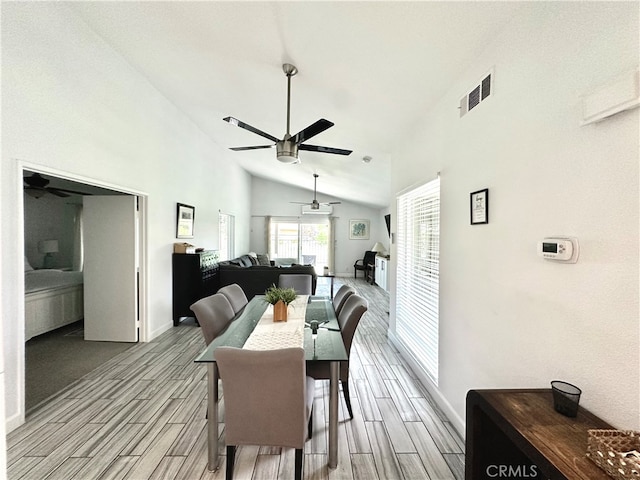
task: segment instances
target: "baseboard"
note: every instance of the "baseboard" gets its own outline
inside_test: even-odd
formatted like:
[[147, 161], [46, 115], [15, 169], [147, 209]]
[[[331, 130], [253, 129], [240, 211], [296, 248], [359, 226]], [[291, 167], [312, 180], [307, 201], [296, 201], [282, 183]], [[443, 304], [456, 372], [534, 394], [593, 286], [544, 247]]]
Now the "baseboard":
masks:
[[7, 434], [11, 432], [25, 423], [25, 418], [24, 411], [20, 413], [16, 414], [6, 418], [5, 421], [5, 428]]
[[147, 341], [151, 341], [164, 333], [172, 328], [174, 328], [173, 321], [174, 320], [172, 320], [162, 325], [157, 329], [149, 332], [149, 336]]
[[456, 412], [438, 388], [404, 345], [393, 332], [388, 330], [388, 340], [398, 349], [404, 360], [408, 362], [412, 370], [417, 376], [419, 380], [448, 419], [456, 431], [463, 440], [465, 439], [465, 422]]

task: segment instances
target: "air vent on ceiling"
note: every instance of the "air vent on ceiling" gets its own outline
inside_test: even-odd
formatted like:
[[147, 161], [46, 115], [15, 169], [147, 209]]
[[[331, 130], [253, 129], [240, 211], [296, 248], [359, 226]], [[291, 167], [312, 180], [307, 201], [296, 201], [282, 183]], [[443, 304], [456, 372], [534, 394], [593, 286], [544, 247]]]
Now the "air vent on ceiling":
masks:
[[333, 210], [333, 205], [319, 205], [317, 209], [313, 209], [310, 205], [302, 205], [302, 214], [305, 215], [311, 214], [328, 215], [332, 214]]
[[460, 100], [460, 117], [463, 116], [490, 96], [492, 88], [492, 80], [493, 72], [490, 72], [485, 75], [479, 83], [473, 87], [471, 91]]

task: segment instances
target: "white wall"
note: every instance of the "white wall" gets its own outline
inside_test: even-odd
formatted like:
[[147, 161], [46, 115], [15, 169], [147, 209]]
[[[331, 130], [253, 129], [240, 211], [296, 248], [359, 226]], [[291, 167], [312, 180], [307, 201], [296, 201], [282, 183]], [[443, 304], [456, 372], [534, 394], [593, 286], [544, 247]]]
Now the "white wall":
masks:
[[147, 196], [146, 230], [148, 323], [144, 329], [149, 339], [172, 327], [171, 312], [171, 256], [176, 227], [176, 202], [195, 206], [195, 238], [188, 242], [207, 248], [218, 248], [218, 209], [236, 215], [237, 251], [249, 249], [250, 176], [227, 157], [227, 151], [215, 144], [109, 47], [63, 4], [52, 2], [6, 3], [2, 3], [2, 177], [1, 182], [2, 248], [2, 310], [6, 373], [6, 415], [8, 430], [15, 428], [24, 419], [23, 374], [24, 366], [22, 196], [21, 170], [23, 166], [42, 170]]
[[38, 251], [38, 245], [40, 240], [54, 239], [58, 240], [59, 252], [54, 253], [51, 268], [71, 267], [73, 260], [74, 224], [76, 208], [74, 203], [81, 203], [81, 199], [77, 197], [58, 197], [51, 195], [46, 195], [38, 199], [24, 194], [24, 220], [25, 254], [33, 268], [43, 267], [44, 255]]
[[[440, 381], [438, 394], [462, 420], [466, 391], [477, 388], [548, 388], [550, 380], [560, 378], [583, 388], [582, 404], [619, 428], [640, 428], [640, 363], [638, 285], [639, 249], [639, 119], [638, 110], [624, 113], [598, 124], [581, 127], [580, 95], [638, 64], [638, 5], [634, 2], [533, 2], [485, 51], [433, 109], [395, 160], [408, 167], [394, 170], [393, 187], [396, 192], [441, 173], [441, 230]], [[536, 256], [536, 240], [553, 235], [572, 235], [578, 237], [582, 254], [576, 265], [552, 263]], [[495, 66], [494, 95], [460, 120], [457, 107], [461, 96], [491, 68]], [[490, 224], [469, 226], [469, 193], [487, 186], [490, 191]], [[392, 308], [392, 331], [396, 323]]]
[[[384, 212], [379, 209], [367, 207], [324, 195], [319, 193], [317, 197], [319, 202], [341, 201], [341, 205], [334, 205], [332, 216], [336, 219], [335, 224], [335, 272], [339, 275], [353, 275], [353, 264], [358, 259], [362, 259], [365, 251], [370, 250], [378, 240], [389, 249], [389, 240], [384, 219]], [[301, 216], [301, 205], [292, 204], [291, 201], [305, 202], [313, 200], [313, 191], [286, 185], [260, 178], [254, 177], [252, 182], [251, 231], [251, 250], [260, 253], [265, 253], [268, 249], [265, 233], [265, 216]], [[350, 219], [365, 219], [370, 221], [371, 232], [369, 240], [349, 240], [349, 223]]]

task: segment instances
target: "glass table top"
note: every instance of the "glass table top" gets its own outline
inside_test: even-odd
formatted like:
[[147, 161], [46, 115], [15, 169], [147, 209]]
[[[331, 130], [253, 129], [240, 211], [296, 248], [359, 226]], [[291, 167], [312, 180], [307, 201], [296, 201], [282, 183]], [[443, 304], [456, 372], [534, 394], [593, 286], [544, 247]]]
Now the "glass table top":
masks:
[[[346, 361], [348, 358], [331, 299], [328, 297], [310, 296], [305, 315], [306, 324], [315, 319], [321, 324], [315, 342], [312, 337], [311, 330], [307, 325], [304, 330], [304, 347], [306, 360], [315, 362], [328, 361]], [[244, 309], [229, 325], [226, 330], [213, 340], [194, 361], [200, 363], [215, 362], [215, 351], [217, 347], [226, 346], [242, 348], [244, 344], [258, 323], [261, 317], [269, 305], [264, 299], [264, 295], [258, 295], [253, 298]]]

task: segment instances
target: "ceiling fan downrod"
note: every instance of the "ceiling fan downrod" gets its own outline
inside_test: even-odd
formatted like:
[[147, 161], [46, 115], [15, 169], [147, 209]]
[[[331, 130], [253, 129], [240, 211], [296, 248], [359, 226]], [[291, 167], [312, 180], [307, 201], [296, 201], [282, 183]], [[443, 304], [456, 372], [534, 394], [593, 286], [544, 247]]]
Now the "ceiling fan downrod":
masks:
[[298, 152], [298, 144], [297, 144], [291, 140], [290, 129], [290, 114], [291, 92], [291, 77], [297, 74], [298, 72], [297, 68], [291, 64], [285, 63], [283, 66], [283, 70], [287, 77], [287, 107], [286, 130], [284, 138], [276, 143], [277, 154], [276, 156], [279, 161], [288, 164], [299, 163]]
[[293, 64], [284, 63], [283, 66], [283, 70], [287, 77], [287, 108], [286, 131], [286, 138], [290, 138], [290, 114], [291, 92], [291, 77], [296, 75], [298, 72], [297, 68]]

